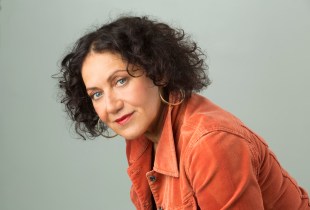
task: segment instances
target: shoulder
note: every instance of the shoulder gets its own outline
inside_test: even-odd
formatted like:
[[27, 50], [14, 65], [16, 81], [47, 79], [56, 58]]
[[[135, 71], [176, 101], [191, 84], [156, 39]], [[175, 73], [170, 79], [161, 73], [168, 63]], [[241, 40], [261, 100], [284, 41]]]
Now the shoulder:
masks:
[[262, 150], [267, 146], [263, 140], [246, 126], [239, 119], [229, 112], [216, 105], [208, 99], [198, 95], [194, 95], [188, 102], [184, 116], [185, 119], [181, 129], [182, 142], [186, 141], [186, 149], [184, 150], [184, 158], [189, 165], [196, 158], [202, 158], [207, 161], [217, 162], [223, 164], [232, 158], [236, 160], [238, 159], [241, 161], [245, 158], [249, 159], [255, 171], [257, 172], [257, 168], [259, 164], [259, 156]]
[[186, 130], [194, 133], [191, 133], [192, 136], [195, 132], [199, 136], [203, 136], [216, 131], [220, 131], [246, 137], [248, 133], [249, 129], [243, 124], [244, 123], [231, 113], [225, 110], [208, 99], [204, 97], [197, 94], [193, 94], [191, 98], [187, 101], [183, 119], [182, 130]]

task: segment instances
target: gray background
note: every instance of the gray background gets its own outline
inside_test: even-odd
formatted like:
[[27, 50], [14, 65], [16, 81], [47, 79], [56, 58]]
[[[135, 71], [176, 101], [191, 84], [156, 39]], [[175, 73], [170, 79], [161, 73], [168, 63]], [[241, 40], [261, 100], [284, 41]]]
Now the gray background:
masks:
[[125, 145], [123, 139], [106, 140], [99, 138], [93, 141], [85, 141], [76, 139], [62, 107], [57, 101], [56, 81], [51, 79], [51, 75], [57, 72], [61, 58], [76, 39], [89, 30], [122, 13], [129, 13], [135, 15], [149, 15], [174, 26], [184, 28], [208, 55], [209, 72], [213, 82], [212, 86], [202, 93], [239, 117], [254, 130], [266, 139], [284, 167], [295, 177], [299, 184], [310, 190], [309, 144], [310, 116], [310, 68], [310, 0], [289, 1], [285, 0], [259, 0], [255, 1], [243, 0], [194, 0], [190, 1], [168, 0], [147, 1], [139, 0], [124, 1], [116, 0], [52, 0], [0, 0], [0, 68], [1, 72], [0, 83], [1, 96], [0, 111], [0, 210], [65, 210], [134, 209], [129, 198], [130, 183], [126, 173]]

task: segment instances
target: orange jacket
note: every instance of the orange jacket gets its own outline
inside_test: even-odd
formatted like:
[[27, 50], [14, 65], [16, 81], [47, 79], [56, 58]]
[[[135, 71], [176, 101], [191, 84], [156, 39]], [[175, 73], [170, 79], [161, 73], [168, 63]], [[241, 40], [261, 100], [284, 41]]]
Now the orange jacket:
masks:
[[226, 209], [258, 210], [262, 209], [285, 210], [310, 209], [309, 199], [307, 194], [281, 166], [275, 156], [269, 149], [264, 140], [248, 128], [239, 120], [231, 114], [225, 111], [205, 98], [194, 93], [189, 100], [176, 107], [169, 107], [160, 139], [157, 148], [152, 169], [152, 155], [153, 143], [143, 137], [134, 140], [126, 141], [127, 145], [126, 150], [129, 166], [127, 171], [132, 183], [130, 196], [137, 209], [152, 209], [152, 193], [158, 209], [190, 210], [195, 209], [211, 210]]

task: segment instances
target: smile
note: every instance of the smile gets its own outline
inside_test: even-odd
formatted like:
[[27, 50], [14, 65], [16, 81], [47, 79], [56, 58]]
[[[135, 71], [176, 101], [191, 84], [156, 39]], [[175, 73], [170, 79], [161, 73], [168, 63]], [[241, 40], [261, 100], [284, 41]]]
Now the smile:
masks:
[[131, 116], [132, 116], [134, 112], [131, 113], [126, 115], [125, 115], [115, 120], [115, 122], [121, 125], [123, 125], [127, 123], [131, 118]]

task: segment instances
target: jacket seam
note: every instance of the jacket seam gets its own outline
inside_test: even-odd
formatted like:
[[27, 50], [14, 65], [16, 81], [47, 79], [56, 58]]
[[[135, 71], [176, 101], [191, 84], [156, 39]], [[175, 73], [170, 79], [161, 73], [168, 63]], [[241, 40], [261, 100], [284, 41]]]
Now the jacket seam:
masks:
[[246, 141], [248, 145], [249, 150], [251, 153], [251, 157], [252, 169], [255, 175], [257, 176], [259, 175], [258, 168], [259, 165], [257, 159], [257, 153], [255, 148], [252, 144], [252, 141], [248, 139], [243, 135], [235, 130], [222, 126], [215, 126], [212, 128], [207, 130], [199, 128], [193, 126], [188, 124], [187, 126], [193, 129], [194, 128], [199, 134], [197, 138], [190, 140], [190, 141], [185, 152], [184, 159], [184, 166], [186, 175], [189, 179], [190, 175], [190, 169], [189, 171], [190, 166], [189, 162], [190, 154], [195, 147], [195, 146], [199, 141], [203, 141], [205, 139], [201, 139], [205, 136], [211, 133], [216, 132], [223, 132], [238, 136]]

